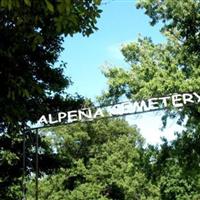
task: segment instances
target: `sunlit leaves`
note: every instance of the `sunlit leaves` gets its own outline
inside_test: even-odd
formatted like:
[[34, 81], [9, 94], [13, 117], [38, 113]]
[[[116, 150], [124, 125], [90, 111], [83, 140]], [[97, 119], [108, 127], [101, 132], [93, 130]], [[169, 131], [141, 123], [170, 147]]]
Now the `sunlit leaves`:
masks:
[[[143, 140], [135, 128], [128, 125], [126, 121], [119, 119], [107, 119], [105, 120], [101, 120], [91, 123], [82, 123], [72, 124], [68, 126], [64, 126], [53, 128], [51, 137], [53, 138], [54, 147], [63, 161], [63, 166], [68, 166], [60, 168], [54, 175], [43, 176], [45, 177], [40, 180], [39, 188], [40, 192], [40, 199], [45, 199], [48, 195], [48, 199], [52, 199], [66, 198], [71, 200], [80, 199], [99, 199], [104, 200], [113, 199], [126, 200], [130, 199], [159, 200], [159, 191], [157, 186], [152, 184], [147, 178], [141, 167], [142, 166], [141, 155]], [[28, 188], [28, 197], [31, 199], [34, 195], [34, 191], [31, 182]]]
[[[32, 123], [36, 122], [41, 114], [57, 111], [60, 109], [73, 109], [83, 104], [83, 97], [78, 96], [74, 98], [66, 94], [66, 90], [71, 82], [68, 77], [64, 73], [64, 68], [66, 64], [55, 66], [59, 61], [59, 55], [63, 49], [62, 46], [64, 36], [70, 35], [72, 36], [77, 33], [81, 33], [88, 36], [96, 30], [96, 20], [100, 15], [99, 2], [91, 0], [86, 1], [84, 0], [79, 1], [61, 0], [56, 1], [52, 0], [0, 0], [0, 61], [1, 59], [0, 68], [0, 114], [0, 140], [1, 152], [5, 152], [1, 156], [0, 168], [1, 174], [0, 180], [2, 180], [0, 187], [3, 188], [0, 192], [0, 199], [20, 199], [21, 192], [16, 191], [17, 185], [10, 186], [20, 182], [19, 178], [22, 174], [22, 144], [14, 139], [23, 137], [20, 131]], [[40, 156], [41, 161], [40, 166], [42, 171], [49, 172], [58, 165], [54, 155], [49, 155], [50, 149], [44, 141], [41, 145], [44, 155]], [[15, 160], [12, 156], [16, 156], [20, 152], [19, 160]], [[32, 159], [30, 154], [27, 154], [30, 163]], [[53, 164], [46, 166], [46, 160]], [[29, 164], [29, 174], [32, 168]], [[30, 150], [31, 147], [27, 147], [26, 151]], [[10, 143], [11, 139], [13, 142], [12, 146]], [[7, 164], [11, 167], [8, 169]]]
[[[157, 44], [146, 38], [140, 38], [135, 42], [130, 43], [123, 47], [122, 52], [126, 60], [130, 65], [129, 71], [118, 67], [108, 68], [104, 73], [108, 80], [108, 89], [101, 98], [104, 100], [115, 101], [124, 96], [132, 100], [163, 96], [167, 94], [200, 91], [199, 65], [200, 67], [199, 46], [200, 36], [199, 31], [200, 17], [199, 13], [200, 6], [200, 2], [195, 0], [179, 1], [168, 0], [164, 1], [160, 0], [139, 0], [138, 7], [144, 9], [146, 14], [151, 18], [151, 25], [161, 22], [162, 32], [166, 38], [165, 43]], [[185, 107], [180, 110], [175, 110], [171, 107], [167, 110], [162, 118], [164, 127], [169, 116], [173, 119], [178, 118], [178, 123], [181, 124], [185, 123], [185, 129], [182, 133], [178, 134], [176, 139], [172, 143], [168, 143], [166, 139], [164, 139], [160, 149], [154, 148], [149, 148], [143, 155], [144, 162], [146, 163], [144, 169], [149, 178], [158, 185], [160, 192], [160, 199], [166, 200], [173, 199], [199, 199], [199, 170], [200, 155], [199, 146], [199, 120], [200, 116], [199, 111], [199, 105]]]

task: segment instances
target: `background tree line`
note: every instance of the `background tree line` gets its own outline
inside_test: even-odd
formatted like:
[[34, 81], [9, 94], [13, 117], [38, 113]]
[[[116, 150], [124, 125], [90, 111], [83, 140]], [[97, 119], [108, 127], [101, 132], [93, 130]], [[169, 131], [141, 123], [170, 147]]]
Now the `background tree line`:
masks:
[[[170, 143], [164, 138], [161, 146], [145, 146], [144, 140], [137, 129], [127, 124], [124, 119], [114, 119], [97, 121], [93, 123], [79, 124], [54, 128], [40, 132], [39, 142], [40, 153], [39, 157], [40, 169], [39, 199], [90, 199], [139, 200], [148, 199], [176, 200], [200, 199], [200, 162], [199, 105], [176, 110], [170, 108], [162, 117], [164, 127], [169, 117], [176, 119], [179, 124], [185, 124], [185, 130]], [[23, 131], [27, 129], [30, 122], [34, 123], [41, 114], [65, 109], [66, 110], [74, 109], [88, 103], [83, 97], [66, 95], [66, 89], [70, 84], [70, 79], [64, 76], [63, 71], [65, 64], [55, 67], [62, 49], [61, 45], [65, 36], [80, 32], [88, 37], [96, 28], [96, 20], [100, 15], [100, 1], [90, 0], [86, 1], [52, 0], [38, 1], [0, 0], [0, 22], [0, 83], [0, 106], [0, 126], [1, 130], [0, 139], [0, 199], [21, 199], [22, 159], [22, 146]], [[152, 25], [162, 22], [161, 32], [165, 35], [166, 43], [154, 44], [150, 38], [142, 38], [125, 46], [122, 50], [125, 59], [130, 65], [130, 71], [115, 67], [106, 69], [104, 73], [108, 80], [108, 89], [100, 98], [101, 102], [118, 102], [123, 95], [132, 100], [147, 98], [154, 96], [162, 96], [166, 94], [184, 92], [199, 92], [200, 34], [200, 0], [182, 0], [178, 1], [168, 0], [140, 0], [137, 4], [138, 8], [144, 9], [146, 14], [150, 17]], [[27, 183], [27, 199], [34, 199], [34, 182], [32, 173], [34, 172], [34, 133], [26, 131], [27, 153], [26, 161], [27, 165], [26, 177]]]

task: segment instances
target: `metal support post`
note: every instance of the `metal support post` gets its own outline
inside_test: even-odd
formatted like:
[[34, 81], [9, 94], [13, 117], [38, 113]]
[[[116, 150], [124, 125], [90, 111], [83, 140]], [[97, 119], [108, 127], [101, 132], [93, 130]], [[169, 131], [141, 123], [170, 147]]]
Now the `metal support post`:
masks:
[[22, 132], [23, 136], [23, 153], [22, 151], [23, 157], [23, 167], [22, 182], [22, 196], [23, 200], [26, 200], [26, 185], [25, 181], [26, 171], [26, 144], [25, 131]]
[[36, 174], [35, 178], [35, 182], [36, 184], [35, 187], [36, 185], [35, 192], [35, 199], [38, 200], [38, 129], [36, 129], [36, 144], [35, 148], [36, 158], [36, 164], [35, 162], [36, 166], [35, 176]]

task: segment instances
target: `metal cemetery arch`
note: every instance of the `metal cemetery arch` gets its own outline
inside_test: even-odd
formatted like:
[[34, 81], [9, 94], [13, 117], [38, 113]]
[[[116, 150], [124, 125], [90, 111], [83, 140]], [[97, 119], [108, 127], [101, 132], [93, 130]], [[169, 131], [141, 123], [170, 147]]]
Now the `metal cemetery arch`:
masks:
[[80, 122], [90, 121], [116, 117], [138, 114], [155, 111], [164, 110], [170, 107], [180, 108], [184, 106], [189, 106], [200, 103], [200, 96], [195, 92], [190, 93], [174, 94], [162, 97], [155, 98], [151, 98], [147, 100], [137, 101], [132, 102], [130, 101], [123, 102], [108, 106], [102, 107], [87, 108], [65, 112], [60, 112], [56, 114], [58, 115], [54, 115], [48, 114], [48, 118], [42, 114], [42, 117], [37, 121], [41, 123], [35, 127], [30, 128], [23, 132], [23, 173], [22, 186], [23, 200], [26, 200], [26, 191], [25, 178], [26, 164], [25, 160], [26, 156], [26, 148], [25, 131], [35, 131], [35, 200], [38, 200], [38, 175], [39, 171], [38, 162], [38, 139], [39, 129], [64, 125], [68, 125], [73, 123]]

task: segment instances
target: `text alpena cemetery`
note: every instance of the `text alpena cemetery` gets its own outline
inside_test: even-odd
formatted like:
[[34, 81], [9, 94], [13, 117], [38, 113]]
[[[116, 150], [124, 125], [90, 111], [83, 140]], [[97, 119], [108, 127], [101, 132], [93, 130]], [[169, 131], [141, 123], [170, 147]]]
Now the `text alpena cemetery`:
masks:
[[147, 100], [135, 101], [133, 102], [129, 101], [121, 103], [120, 103], [110, 106], [100, 108], [87, 108], [65, 112], [57, 112], [59, 113], [53, 115], [49, 114], [47, 118], [45, 115], [42, 115], [38, 121], [39, 124], [47, 125], [48, 124], [67, 123], [71, 123], [77, 121], [83, 121], [92, 120], [98, 118], [117, 116], [129, 114], [135, 114], [148, 111], [152, 111], [166, 108], [170, 106], [172, 106], [178, 108], [182, 107], [187, 104], [196, 104], [200, 102], [200, 95], [199, 95], [195, 92], [191, 93], [175, 94], [167, 96], [155, 98], [151, 98]]

